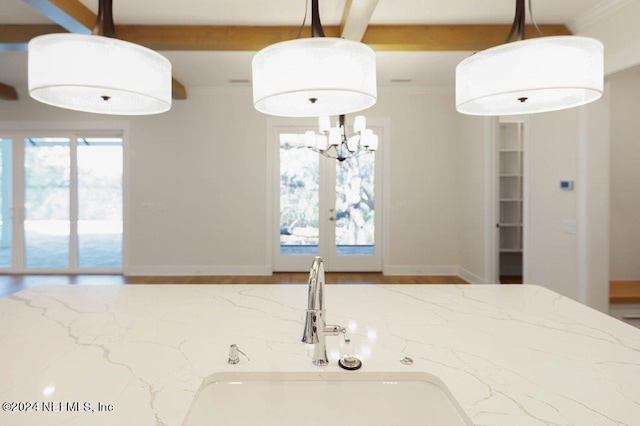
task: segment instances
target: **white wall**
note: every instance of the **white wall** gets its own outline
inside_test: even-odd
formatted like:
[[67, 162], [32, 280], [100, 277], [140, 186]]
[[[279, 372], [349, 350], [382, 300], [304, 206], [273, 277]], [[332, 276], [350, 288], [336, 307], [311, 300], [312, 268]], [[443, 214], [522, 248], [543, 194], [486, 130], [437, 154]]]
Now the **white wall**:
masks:
[[[608, 93], [602, 99], [583, 107], [549, 113], [530, 115], [527, 120], [525, 141], [527, 148], [525, 160], [527, 167], [525, 182], [528, 188], [528, 201], [525, 206], [528, 218], [525, 254], [525, 280], [529, 283], [542, 285], [602, 311], [608, 311], [608, 252], [609, 242], [608, 231], [609, 215], [609, 108]], [[559, 184], [561, 180], [574, 181], [574, 189], [570, 191], [561, 190]]]
[[525, 205], [528, 215], [528, 240], [526, 252], [527, 260], [527, 270], [525, 278], [528, 283], [542, 285], [569, 297], [576, 299], [578, 295], [577, 273], [578, 269], [578, 245], [577, 234], [569, 234], [562, 231], [563, 220], [578, 221], [578, 191], [564, 191], [559, 188], [559, 180], [577, 180], [578, 168], [578, 108], [563, 111], [530, 115], [525, 130], [526, 158], [528, 173], [525, 177], [529, 196]]
[[[188, 101], [175, 102], [170, 113], [134, 119], [131, 133], [132, 150], [131, 163], [131, 255], [128, 273], [185, 274], [202, 274], [233, 273], [266, 274], [266, 232], [265, 228], [266, 202], [266, 132], [263, 116], [254, 110], [249, 90], [200, 89], [190, 91]], [[147, 205], [154, 207], [149, 212]]]
[[603, 1], [585, 15], [581, 16], [573, 23], [568, 26], [575, 35], [593, 37], [603, 42], [605, 49], [605, 73], [610, 74], [640, 64], [640, 28], [638, 21], [640, 14], [640, 0], [612, 0]]
[[609, 84], [611, 88], [611, 215], [610, 220], [611, 244], [610, 255], [611, 263], [610, 280], [640, 280], [640, 121], [637, 102], [640, 97], [640, 68], [632, 71], [612, 76]]
[[390, 180], [389, 208], [390, 222], [388, 249], [389, 256], [382, 265], [386, 274], [457, 274], [458, 256], [457, 189], [458, 175], [460, 170], [457, 145], [457, 130], [458, 116], [454, 106], [454, 98], [451, 91], [421, 90], [411, 92], [384, 90], [379, 91], [378, 103], [366, 113], [374, 117], [391, 117], [391, 138], [387, 152], [390, 167], [388, 171]]
[[[267, 210], [266, 117], [253, 109], [250, 88], [228, 89], [190, 88], [188, 101], [176, 101], [171, 111], [162, 115], [130, 118], [77, 113], [46, 106], [31, 100], [25, 92], [19, 102], [0, 102], [0, 122], [58, 126], [64, 122], [112, 123], [130, 129], [129, 206], [128, 246], [125, 273], [133, 274], [269, 274]], [[370, 117], [389, 117], [392, 130], [388, 148], [390, 189], [388, 257], [384, 266], [386, 273], [431, 274], [435, 273], [456, 274], [458, 265], [457, 178], [459, 172], [456, 123], [458, 118], [450, 91], [417, 91], [409, 92], [380, 90], [378, 104], [366, 113]]]
[[608, 312], [609, 304], [609, 239], [610, 151], [610, 86], [606, 84], [602, 98], [579, 109], [578, 182], [578, 265], [578, 295], [577, 300], [603, 312]]
[[460, 115], [458, 127], [458, 175], [459, 225], [459, 257], [460, 275], [472, 283], [485, 283], [490, 282], [489, 262], [491, 258], [487, 239], [489, 217], [493, 212], [487, 197], [493, 183], [486, 174], [490, 172], [493, 149], [492, 140], [493, 120], [489, 118]]

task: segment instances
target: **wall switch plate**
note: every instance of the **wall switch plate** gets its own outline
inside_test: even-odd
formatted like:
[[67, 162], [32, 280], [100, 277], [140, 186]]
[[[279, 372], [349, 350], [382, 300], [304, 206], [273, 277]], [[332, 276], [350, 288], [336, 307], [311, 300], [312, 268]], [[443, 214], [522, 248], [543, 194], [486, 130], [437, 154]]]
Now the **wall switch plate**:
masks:
[[573, 234], [573, 235], [577, 234], [577, 222], [578, 221], [574, 220], [563, 219], [562, 222], [562, 231], [568, 234]]

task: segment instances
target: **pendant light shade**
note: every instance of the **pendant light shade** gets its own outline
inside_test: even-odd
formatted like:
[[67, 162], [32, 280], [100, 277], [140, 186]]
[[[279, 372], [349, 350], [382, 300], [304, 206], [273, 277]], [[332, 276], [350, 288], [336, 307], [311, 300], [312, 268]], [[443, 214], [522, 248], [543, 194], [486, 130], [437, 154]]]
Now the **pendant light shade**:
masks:
[[462, 61], [456, 68], [456, 107], [459, 112], [472, 115], [489, 115], [493, 116], [536, 113], [558, 110], [578, 106], [597, 100], [603, 93], [603, 46], [601, 42], [592, 38], [573, 36], [557, 36], [536, 38], [508, 43], [482, 51]]
[[170, 109], [172, 80], [170, 63], [165, 57], [145, 47], [114, 38], [92, 35], [68, 34], [51, 34], [33, 38], [28, 45], [28, 83], [30, 96], [43, 103], [67, 109], [104, 114], [136, 115], [153, 114], [164, 112]]
[[256, 54], [252, 60], [254, 105], [257, 110], [266, 114], [291, 117], [314, 117], [338, 115], [359, 111], [374, 105], [377, 98], [375, 52], [363, 43], [337, 38], [323, 37], [313, 37], [282, 42], [267, 47]]

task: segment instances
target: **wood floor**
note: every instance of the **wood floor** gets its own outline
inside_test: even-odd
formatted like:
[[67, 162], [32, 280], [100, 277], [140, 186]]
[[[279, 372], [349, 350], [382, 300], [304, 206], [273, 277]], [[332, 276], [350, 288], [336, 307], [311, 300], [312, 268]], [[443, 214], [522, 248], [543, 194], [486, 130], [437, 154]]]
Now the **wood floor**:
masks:
[[[138, 276], [106, 275], [0, 275], [0, 297], [4, 297], [33, 286], [42, 285], [110, 285], [139, 284], [306, 284], [308, 279], [308, 273], [275, 273], [270, 276]], [[379, 273], [326, 273], [325, 279], [327, 284], [468, 284], [462, 278], [455, 276], [390, 276]]]
[[640, 303], [640, 281], [612, 281], [610, 284], [610, 303], [619, 304]]
[[500, 283], [503, 284], [523, 284], [523, 277], [521, 276], [500, 276]]

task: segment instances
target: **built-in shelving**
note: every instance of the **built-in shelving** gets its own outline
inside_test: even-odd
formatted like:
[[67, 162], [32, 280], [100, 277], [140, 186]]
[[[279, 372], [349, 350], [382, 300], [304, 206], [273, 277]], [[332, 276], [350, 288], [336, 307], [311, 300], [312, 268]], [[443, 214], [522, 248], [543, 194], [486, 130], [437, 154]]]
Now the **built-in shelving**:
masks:
[[509, 120], [499, 122], [499, 139], [497, 147], [499, 192], [498, 199], [499, 205], [497, 223], [499, 230], [499, 240], [500, 276], [522, 276], [523, 254], [523, 203], [524, 159], [523, 122]]
[[522, 252], [522, 216], [523, 188], [523, 156], [522, 123], [500, 123], [499, 153], [499, 177], [500, 181], [499, 196], [500, 251], [513, 253]]

